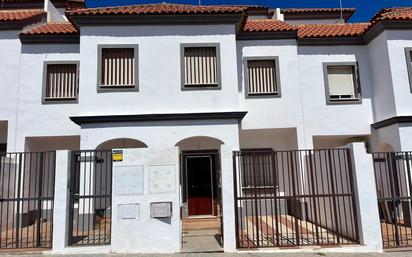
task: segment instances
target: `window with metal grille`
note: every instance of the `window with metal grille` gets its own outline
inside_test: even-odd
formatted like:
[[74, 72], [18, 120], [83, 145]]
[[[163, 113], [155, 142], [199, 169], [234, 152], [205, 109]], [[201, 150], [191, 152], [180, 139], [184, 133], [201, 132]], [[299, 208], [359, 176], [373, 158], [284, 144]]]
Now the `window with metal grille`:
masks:
[[261, 150], [257, 149], [243, 149], [242, 152], [242, 156], [240, 166], [242, 169], [242, 187], [245, 189], [254, 188], [258, 188], [262, 189], [267, 188], [273, 188], [276, 184], [275, 172], [274, 167], [274, 159], [275, 157], [273, 151], [264, 149]]
[[184, 47], [184, 87], [219, 87], [219, 66], [216, 47]]
[[359, 101], [358, 82], [357, 76], [356, 65], [335, 65], [327, 65], [325, 69], [327, 74], [325, 75], [327, 91], [327, 98], [328, 102]]
[[135, 53], [136, 49], [134, 48], [101, 48], [101, 70], [100, 87], [104, 88], [105, 87], [113, 88], [122, 87], [130, 88], [131, 87], [135, 87], [136, 73], [135, 65], [136, 65]]
[[247, 75], [248, 91], [248, 95], [279, 95], [277, 74], [276, 69], [276, 60], [247, 60]]
[[50, 64], [46, 64], [46, 73], [44, 95], [44, 102], [63, 101], [76, 101], [78, 94], [78, 79], [77, 74], [78, 68], [76, 63], [70, 63], [52, 64], [48, 63]]

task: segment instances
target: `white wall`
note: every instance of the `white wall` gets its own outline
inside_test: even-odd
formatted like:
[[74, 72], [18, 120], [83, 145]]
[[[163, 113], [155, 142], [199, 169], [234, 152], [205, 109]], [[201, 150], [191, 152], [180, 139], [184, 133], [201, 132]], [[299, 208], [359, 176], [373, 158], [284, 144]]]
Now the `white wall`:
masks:
[[[235, 29], [234, 25], [198, 25], [194, 26], [160, 26], [82, 27], [81, 32], [81, 38], [80, 49], [81, 53], [80, 96], [81, 115], [106, 114], [166, 113], [177, 112], [188, 112], [221, 111], [237, 109], [238, 101], [236, 91], [237, 87]], [[97, 44], [138, 44], [139, 92], [114, 92], [96, 93], [97, 77]], [[220, 43], [222, 78], [222, 90], [181, 90], [181, 72], [180, 43]]]
[[[306, 133], [310, 135], [365, 135], [370, 134], [370, 125], [373, 121], [372, 110], [372, 85], [367, 52], [365, 46], [332, 46], [312, 47], [308, 46], [298, 48], [299, 61], [300, 91], [302, 95], [303, 112], [305, 128]], [[358, 62], [359, 75], [362, 94], [362, 104], [342, 104], [326, 105], [325, 86], [323, 67], [323, 62]]]
[[387, 32], [384, 32], [367, 45], [368, 52], [368, 56], [371, 69], [372, 72], [371, 83], [373, 83], [373, 93], [374, 115], [375, 122], [392, 117], [396, 114], [396, 108], [394, 95], [394, 91], [392, 83], [392, 77], [390, 69], [391, 69], [389, 61], [389, 54], [387, 46]]
[[20, 71], [21, 75], [20, 83], [18, 114], [17, 144], [14, 146], [16, 151], [23, 151], [25, 146], [25, 137], [56, 136], [74, 136], [80, 134], [80, 128], [75, 124], [69, 120], [69, 117], [79, 113], [80, 106], [77, 104], [42, 104], [43, 68], [45, 61], [59, 61], [70, 60], [79, 61], [79, 45], [24, 45], [22, 49]]
[[[81, 132], [81, 149], [93, 149], [104, 142], [116, 138], [122, 138], [126, 137], [139, 140], [147, 145], [148, 149], [155, 148], [163, 148], [172, 147], [184, 139], [196, 136], [202, 136], [214, 138], [223, 142], [220, 150], [221, 158], [223, 220], [224, 228], [224, 250], [230, 252], [236, 250], [235, 243], [235, 234], [233, 184], [232, 152], [239, 149], [239, 126], [237, 120], [200, 120], [196, 121], [182, 121], [125, 123], [115, 124], [98, 124], [83, 126]], [[162, 162], [162, 158], [159, 157], [152, 162]]]
[[[180, 197], [178, 184], [179, 178], [179, 151], [177, 147], [164, 147], [160, 148], [140, 149], [123, 149], [124, 158], [122, 162], [113, 162], [113, 170], [112, 223], [112, 240], [111, 244], [112, 252], [148, 252], [152, 253], [161, 252], [172, 253], [180, 251], [181, 247], [180, 212]], [[149, 177], [150, 165], [166, 165], [175, 168], [175, 180], [170, 182], [176, 186], [174, 192], [162, 193], [149, 193]], [[117, 194], [116, 181], [121, 179], [118, 175], [121, 169], [128, 169], [131, 171], [140, 167], [143, 167], [143, 185], [144, 193], [137, 195], [121, 195]], [[151, 218], [150, 205], [157, 202], [172, 202], [172, 217], [159, 219]], [[137, 219], [123, 219], [119, 211], [119, 205], [137, 205], [139, 206], [139, 213], [137, 213]]]
[[0, 95], [0, 120], [4, 121], [8, 121], [8, 151], [14, 151], [16, 120], [17, 97], [19, 89], [19, 78], [20, 80], [19, 67], [21, 62], [20, 55], [21, 44], [18, 35], [19, 31], [0, 31], [0, 65], [1, 69], [0, 76], [0, 91], [2, 92]]
[[405, 50], [406, 47], [412, 47], [412, 31], [389, 31], [385, 32], [387, 39], [387, 44], [389, 56], [389, 60], [391, 71], [392, 84], [396, 103], [396, 115], [399, 116], [407, 115], [411, 115], [412, 111], [412, 97], [411, 88], [409, 82], [406, 59]]

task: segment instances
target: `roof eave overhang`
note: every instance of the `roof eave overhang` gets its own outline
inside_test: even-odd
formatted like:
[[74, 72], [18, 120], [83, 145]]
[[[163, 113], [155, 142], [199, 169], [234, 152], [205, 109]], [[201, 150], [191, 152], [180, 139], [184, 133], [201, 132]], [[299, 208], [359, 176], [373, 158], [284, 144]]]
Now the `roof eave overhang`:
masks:
[[56, 34], [44, 35], [30, 35], [20, 34], [20, 40], [22, 44], [79, 44], [80, 42], [80, 36], [79, 34], [69, 35], [60, 35]]
[[32, 17], [23, 20], [11, 21], [1, 21], [0, 24], [0, 30], [19, 30], [23, 29], [27, 25], [39, 22], [45, 17], [46, 17], [46, 13], [44, 13], [42, 14], [36, 15]]
[[244, 112], [238, 111], [236, 112], [221, 112], [199, 113], [179, 113], [157, 114], [126, 115], [116, 115], [94, 116], [80, 116], [70, 117], [70, 120], [80, 126], [88, 124], [116, 123], [135, 122], [141, 122], [164, 121], [175, 121], [198, 120], [236, 120], [241, 121], [248, 112]]
[[376, 23], [371, 26], [366, 32], [363, 36], [364, 39], [366, 43], [368, 43], [378, 36], [385, 30], [411, 30], [412, 28], [412, 20], [384, 20]]
[[263, 40], [284, 39], [296, 39], [297, 37], [297, 31], [285, 31], [281, 32], [242, 32], [238, 33], [236, 39], [239, 40]]
[[371, 124], [371, 127], [375, 129], [378, 129], [390, 126], [395, 124], [408, 123], [412, 123], [412, 116], [395, 116], [390, 118]]
[[184, 25], [197, 24], [195, 25], [204, 24], [237, 24], [241, 19], [244, 13], [240, 12], [239, 13], [227, 14], [196, 14], [160, 15], [72, 15], [68, 14], [69, 19], [78, 26], [99, 26], [122, 25]]
[[352, 37], [321, 37], [315, 38], [317, 37], [311, 38], [298, 38], [298, 45], [305, 46], [318, 46], [339, 45], [361, 45], [366, 44], [361, 36], [354, 36]]

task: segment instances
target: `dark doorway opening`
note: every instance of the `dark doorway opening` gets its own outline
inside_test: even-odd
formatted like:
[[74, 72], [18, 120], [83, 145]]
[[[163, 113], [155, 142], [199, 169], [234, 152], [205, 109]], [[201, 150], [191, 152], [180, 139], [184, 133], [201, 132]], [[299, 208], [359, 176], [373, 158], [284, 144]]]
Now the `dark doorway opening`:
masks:
[[188, 209], [188, 216], [216, 216], [216, 189], [215, 167], [213, 155], [195, 155], [193, 156], [186, 156], [185, 161], [186, 181]]
[[222, 235], [223, 230], [221, 209], [220, 156], [218, 150], [204, 150], [200, 151], [184, 151], [182, 154], [182, 180], [183, 205], [182, 214], [183, 222], [182, 226], [183, 232], [183, 252], [218, 252], [222, 251], [223, 240]]

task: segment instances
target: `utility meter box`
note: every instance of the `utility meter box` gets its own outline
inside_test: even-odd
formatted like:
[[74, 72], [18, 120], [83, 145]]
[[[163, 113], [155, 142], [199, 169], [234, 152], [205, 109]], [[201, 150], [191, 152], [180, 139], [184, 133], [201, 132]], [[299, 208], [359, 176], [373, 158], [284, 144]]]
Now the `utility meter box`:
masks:
[[153, 202], [150, 207], [151, 217], [152, 218], [171, 218], [172, 216], [172, 202]]

